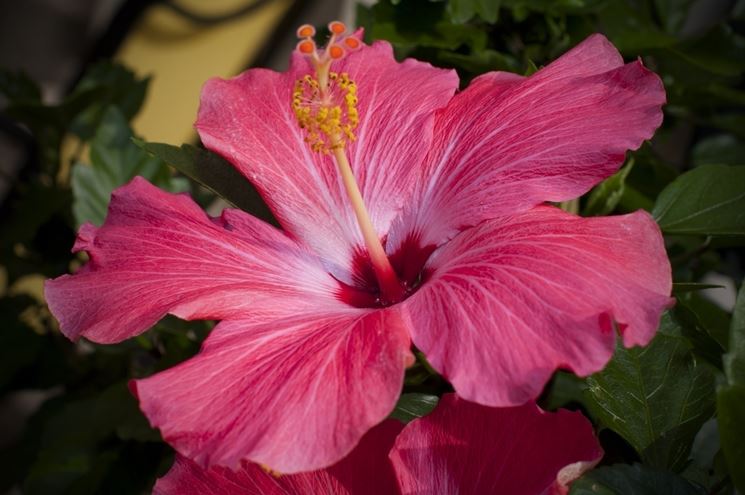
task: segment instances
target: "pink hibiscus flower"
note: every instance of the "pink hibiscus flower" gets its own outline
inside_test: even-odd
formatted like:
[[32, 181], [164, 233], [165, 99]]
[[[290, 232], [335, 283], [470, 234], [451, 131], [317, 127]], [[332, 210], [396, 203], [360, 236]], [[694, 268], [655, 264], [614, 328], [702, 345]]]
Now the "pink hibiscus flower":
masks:
[[306, 25], [288, 73], [252, 68], [233, 80], [211, 79], [204, 87], [196, 126], [204, 145], [228, 158], [260, 191], [285, 230], [278, 230], [241, 211], [227, 208], [219, 218], [209, 218], [188, 196], [165, 193], [139, 177], [114, 192], [104, 226], [83, 225], [73, 250], [87, 252], [91, 260], [78, 273], [47, 282], [45, 296], [65, 335], [104, 343], [117, 342], [143, 332], [168, 313], [187, 319], [221, 319], [197, 356], [169, 370], [132, 383], [144, 413], [179, 453], [203, 465], [236, 466], [248, 459], [287, 474], [330, 466], [352, 450], [364, 433], [391, 413], [400, 393], [406, 366], [412, 364], [411, 341], [464, 399], [491, 406], [514, 406], [535, 398], [555, 370], [563, 367], [583, 376], [601, 369], [613, 353], [616, 321], [626, 346], [645, 344], [653, 337], [662, 310], [670, 304], [671, 274], [659, 229], [646, 212], [607, 218], [581, 218], [542, 204], [577, 197], [618, 169], [627, 150], [637, 148], [660, 125], [665, 94], [660, 80], [638, 61], [625, 65], [614, 46], [596, 34], [529, 78], [497, 71], [481, 76], [456, 95], [457, 74], [411, 59], [396, 63], [389, 43], [361, 44], [359, 33], [344, 37], [342, 25], [332, 24], [333, 36], [327, 49], [315, 49]]
[[172, 469], [155, 484], [154, 495], [294, 495], [319, 494], [335, 495], [428, 494], [481, 494], [530, 495], [566, 493], [568, 484], [599, 461], [603, 453], [593, 433], [592, 426], [580, 413], [561, 410], [555, 413], [542, 412], [533, 402], [519, 407], [499, 409], [481, 406], [449, 394], [444, 396], [434, 412], [405, 426], [396, 420], [387, 420], [368, 432], [349, 456], [330, 468], [313, 472], [278, 476], [267, 472], [257, 464], [243, 462], [237, 472], [221, 467], [203, 468], [186, 458], [178, 455]]

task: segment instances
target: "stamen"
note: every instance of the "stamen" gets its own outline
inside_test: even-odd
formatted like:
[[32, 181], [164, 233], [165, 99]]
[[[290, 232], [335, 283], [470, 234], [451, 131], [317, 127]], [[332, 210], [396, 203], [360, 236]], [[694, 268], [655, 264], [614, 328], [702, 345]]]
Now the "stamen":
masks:
[[306, 134], [305, 140], [314, 152], [333, 154], [346, 191], [354, 212], [374, 269], [384, 303], [397, 302], [403, 298], [404, 290], [393, 269], [371, 221], [344, 149], [347, 142], [355, 140], [354, 130], [359, 123], [357, 87], [347, 73], [330, 72], [331, 63], [342, 59], [347, 53], [347, 49], [353, 50], [360, 47], [360, 41], [353, 36], [344, 36], [347, 29], [343, 23], [335, 21], [328, 25], [331, 36], [325, 49], [319, 51], [311, 38], [316, 31], [309, 25], [302, 26], [297, 30], [298, 37], [303, 38], [297, 45], [298, 52], [308, 57], [315, 72], [315, 77], [307, 75], [296, 81], [293, 91], [292, 107], [299, 124]]

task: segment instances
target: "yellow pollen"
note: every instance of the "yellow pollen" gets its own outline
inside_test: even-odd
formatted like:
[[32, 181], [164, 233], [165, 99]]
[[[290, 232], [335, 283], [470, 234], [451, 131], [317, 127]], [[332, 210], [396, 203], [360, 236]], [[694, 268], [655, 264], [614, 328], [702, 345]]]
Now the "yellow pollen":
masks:
[[260, 468], [265, 472], [270, 475], [276, 478], [280, 478], [283, 474], [279, 472], [274, 470], [267, 466], [262, 464], [259, 464]]
[[316, 78], [309, 75], [297, 80], [294, 87], [292, 101], [292, 107], [299, 124], [306, 134], [305, 140], [314, 152], [329, 153], [336, 147], [344, 147], [347, 142], [355, 140], [354, 131], [359, 122], [359, 116], [357, 108], [357, 86], [349, 77], [347, 73], [328, 72], [326, 89]]

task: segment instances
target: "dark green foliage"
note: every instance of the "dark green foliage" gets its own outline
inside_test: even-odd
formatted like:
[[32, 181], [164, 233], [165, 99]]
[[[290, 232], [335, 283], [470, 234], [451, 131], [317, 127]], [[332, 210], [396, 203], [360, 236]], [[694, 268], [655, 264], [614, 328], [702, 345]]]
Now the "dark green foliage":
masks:
[[163, 189], [173, 192], [189, 191], [189, 184], [185, 179], [172, 177], [171, 171], [163, 161], [148, 154], [132, 142], [132, 134], [125, 117], [117, 107], [111, 107], [104, 113], [100, 125], [90, 143], [90, 166], [82, 163], [75, 164], [72, 172], [73, 212], [77, 225], [89, 221], [99, 226], [103, 223], [112, 191], [136, 176], [141, 176]]
[[687, 481], [683, 478], [669, 472], [648, 467], [640, 464], [628, 465], [617, 464], [612, 466], [604, 467], [594, 470], [574, 483], [569, 495], [707, 495], [706, 490]]
[[390, 417], [394, 418], [407, 423], [414, 419], [427, 415], [435, 408], [439, 400], [438, 396], [419, 393], [407, 393], [401, 395], [395, 408]]
[[136, 140], [137, 145], [147, 152], [160, 159], [215, 193], [232, 205], [240, 208], [266, 220], [272, 220], [273, 217], [252, 185], [237, 169], [217, 154], [185, 143], [180, 147], [162, 143], [148, 143]]

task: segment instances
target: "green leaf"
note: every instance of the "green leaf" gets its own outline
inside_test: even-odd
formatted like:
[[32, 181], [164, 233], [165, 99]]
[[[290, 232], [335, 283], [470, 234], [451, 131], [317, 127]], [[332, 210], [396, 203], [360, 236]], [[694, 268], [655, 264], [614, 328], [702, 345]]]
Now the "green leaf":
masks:
[[686, 338], [692, 347], [694, 354], [720, 370], [722, 369], [722, 354], [725, 350], [714, 337], [701, 323], [695, 313], [690, 310], [683, 305], [679, 304], [673, 309], [668, 311], [664, 314], [660, 325], [659, 332], [668, 335], [682, 337]]
[[271, 213], [251, 183], [230, 163], [218, 155], [207, 150], [190, 145], [184, 144], [180, 147], [162, 143], [151, 143], [135, 140], [136, 144], [149, 153], [161, 159], [181, 172], [204, 186], [233, 205], [258, 217], [276, 223]]
[[730, 384], [737, 384], [745, 386], [745, 283], [739, 291], [732, 317], [731, 324], [729, 342], [729, 351], [723, 358], [725, 373]]
[[389, 1], [381, 1], [366, 10], [360, 10], [360, 17], [365, 23], [367, 39], [385, 39], [399, 48], [409, 50], [420, 47], [454, 50], [465, 46], [476, 52], [486, 48], [487, 40], [487, 33], [475, 26], [450, 22], [445, 15], [445, 3], [426, 0], [409, 0], [393, 6]]
[[736, 488], [741, 493], [745, 493], [745, 440], [745, 391], [745, 385], [739, 384], [720, 386], [717, 395], [717, 410], [721, 444], [730, 475]]
[[702, 488], [694, 485], [673, 473], [652, 468], [639, 464], [629, 465], [617, 464], [612, 466], [602, 467], [591, 471], [572, 483], [570, 495], [706, 495], [706, 491]]
[[684, 306], [695, 314], [697, 319], [706, 330], [719, 344], [724, 349], [728, 349], [729, 345], [730, 326], [731, 322], [729, 313], [714, 303], [703, 297], [697, 292], [688, 292], [681, 294], [678, 298], [678, 306]]
[[663, 23], [666, 32], [673, 34], [677, 33], [683, 25], [687, 17], [690, 7], [694, 2], [694, 0], [654, 0], [654, 5], [657, 12]]
[[720, 112], [713, 115], [707, 119], [709, 124], [731, 134], [745, 140], [745, 116], [742, 112], [736, 111], [732, 111], [728, 112]]
[[28, 102], [32, 103], [41, 101], [41, 93], [38, 85], [23, 72], [16, 73], [0, 68], [0, 94], [3, 94], [11, 103]]
[[43, 338], [37, 334], [21, 320], [20, 316], [24, 310], [33, 307], [35, 301], [29, 297], [15, 296], [0, 297], [0, 321], [3, 321], [3, 328], [0, 332], [0, 391], [11, 383], [17, 374], [24, 369], [32, 366], [39, 355], [43, 344]]
[[554, 374], [547, 396], [539, 403], [544, 409], [552, 411], [568, 405], [572, 403], [584, 404], [584, 392], [587, 387], [585, 381], [572, 373], [563, 371], [559, 371]]
[[188, 183], [183, 179], [171, 177], [170, 171], [163, 161], [148, 154], [132, 142], [132, 134], [125, 117], [116, 107], [109, 107], [91, 143], [90, 153], [91, 165], [78, 163], [73, 167], [71, 183], [74, 197], [73, 212], [77, 223], [81, 224], [88, 220], [99, 226], [103, 223], [112, 191], [138, 175], [143, 177], [160, 187], [173, 192], [188, 190]]
[[464, 54], [442, 50], [438, 52], [438, 61], [469, 72], [477, 74], [496, 70], [516, 72], [520, 66], [518, 62], [513, 56], [489, 49], [475, 51], [469, 54]]
[[619, 343], [613, 358], [603, 371], [588, 377], [587, 382], [589, 387], [585, 394], [588, 408], [601, 423], [626, 439], [649, 465], [660, 468], [679, 469], [686, 463], [692, 441], [704, 422], [711, 416], [714, 410], [714, 372], [699, 361], [692, 352], [688, 342], [683, 336], [674, 336], [675, 331], [682, 335], [683, 330], [671, 328], [679, 325], [666, 314], [661, 327], [661, 331], [647, 347], [626, 349]]
[[[139, 78], [131, 71], [125, 67], [105, 60], [91, 67], [77, 85], [71, 94], [65, 101], [64, 106], [74, 117], [70, 127], [71, 131], [83, 139], [91, 139], [110, 106], [116, 106], [127, 121], [131, 120], [137, 113], [143, 104], [149, 83], [149, 77]], [[74, 105], [83, 107], [73, 110]]]
[[721, 285], [712, 284], [696, 283], [673, 283], [673, 294], [682, 294], [688, 292], [699, 291], [709, 289], [725, 288]]
[[469, 21], [476, 15], [488, 23], [492, 24], [497, 21], [501, 0], [448, 0], [448, 12], [453, 22], [462, 23]]
[[407, 423], [414, 419], [424, 416], [430, 413], [438, 403], [439, 399], [437, 396], [419, 393], [407, 393], [401, 395], [394, 410], [391, 414], [390, 417]]
[[667, 49], [673, 54], [677, 55], [697, 69], [701, 69], [717, 75], [728, 76], [737, 76], [742, 74], [745, 69], [745, 38], [734, 32], [723, 24], [708, 32], [701, 38], [688, 41]]
[[74, 493], [72, 486], [78, 483], [93, 485], [87, 490], [80, 490], [84, 493], [101, 493], [96, 488], [102, 482], [102, 477], [116, 458], [116, 453], [107, 447], [116, 445], [118, 426], [131, 422], [134, 418], [142, 416], [135, 399], [124, 381], [108, 386], [105, 390], [96, 392], [94, 396], [71, 400], [69, 395], [58, 400], [66, 401], [43, 422], [38, 454], [30, 469], [24, 485], [24, 493], [68, 493], [67, 488]]
[[723, 165], [745, 165], [745, 143], [733, 136], [728, 134], [720, 134], [702, 140], [695, 145], [692, 151], [692, 155], [691, 160], [694, 166], [698, 166], [710, 164]]
[[677, 42], [677, 38], [661, 29], [654, 20], [649, 2], [636, 2], [617, 1], [613, 2], [606, 2], [604, 6], [599, 12], [599, 20], [603, 30], [618, 49], [626, 55], [638, 55], [648, 53], [651, 49], [672, 46]]
[[706, 165], [696, 168], [680, 176], [665, 188], [658, 198], [652, 213], [664, 232], [670, 234], [703, 235], [745, 235], [745, 167], [732, 167], [721, 165]]
[[625, 182], [627, 177], [634, 165], [634, 161], [632, 157], [625, 166], [612, 176], [604, 181], [592, 190], [588, 198], [584, 211], [585, 216], [607, 215], [614, 211], [623, 196], [625, 189]]

